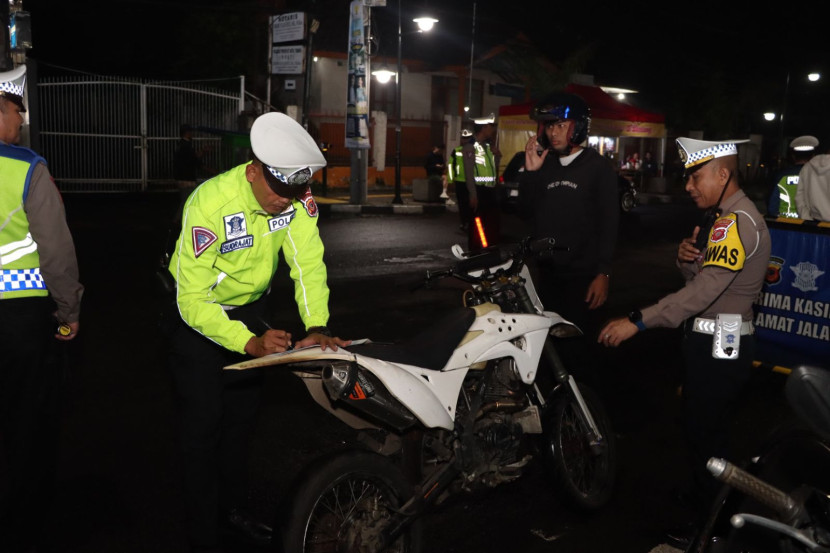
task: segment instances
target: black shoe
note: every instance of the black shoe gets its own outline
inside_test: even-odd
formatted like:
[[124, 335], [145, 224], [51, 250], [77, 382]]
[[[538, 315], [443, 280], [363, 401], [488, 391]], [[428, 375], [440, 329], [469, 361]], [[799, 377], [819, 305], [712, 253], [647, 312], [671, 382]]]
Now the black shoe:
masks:
[[696, 537], [698, 532], [698, 528], [696, 524], [692, 523], [686, 523], [686, 524], [667, 530], [666, 537], [669, 545], [685, 551]]
[[227, 518], [227, 524], [235, 533], [243, 538], [249, 543], [255, 545], [266, 546], [271, 544], [271, 538], [273, 533], [272, 528], [265, 524], [252, 519], [243, 511], [235, 509], [230, 511]]

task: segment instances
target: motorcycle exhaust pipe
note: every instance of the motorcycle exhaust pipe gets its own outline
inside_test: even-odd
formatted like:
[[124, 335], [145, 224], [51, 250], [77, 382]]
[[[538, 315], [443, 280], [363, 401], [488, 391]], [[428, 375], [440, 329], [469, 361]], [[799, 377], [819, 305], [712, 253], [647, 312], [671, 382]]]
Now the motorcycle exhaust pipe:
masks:
[[335, 363], [324, 368], [322, 374], [323, 383], [331, 399], [336, 402], [341, 402], [383, 424], [401, 432], [417, 423], [416, 417], [394, 397], [387, 390], [375, 375], [354, 363]]

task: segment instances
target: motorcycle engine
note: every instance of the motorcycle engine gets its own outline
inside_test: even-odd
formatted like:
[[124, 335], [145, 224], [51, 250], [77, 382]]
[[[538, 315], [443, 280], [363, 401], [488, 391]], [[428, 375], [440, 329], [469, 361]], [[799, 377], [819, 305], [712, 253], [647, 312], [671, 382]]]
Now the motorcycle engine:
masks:
[[521, 456], [524, 432], [522, 427], [512, 415], [526, 408], [528, 404], [524, 392], [524, 385], [518, 375], [512, 359], [504, 359], [496, 362], [485, 371], [488, 377], [468, 383], [467, 395], [475, 394], [478, 386], [485, 386], [482, 404], [475, 418], [471, 434], [466, 432], [466, 439], [462, 438], [465, 455], [465, 472], [476, 476], [475, 480], [467, 478], [467, 487], [473, 488], [475, 483], [490, 487], [518, 478], [521, 474], [521, 469], [530, 458]]

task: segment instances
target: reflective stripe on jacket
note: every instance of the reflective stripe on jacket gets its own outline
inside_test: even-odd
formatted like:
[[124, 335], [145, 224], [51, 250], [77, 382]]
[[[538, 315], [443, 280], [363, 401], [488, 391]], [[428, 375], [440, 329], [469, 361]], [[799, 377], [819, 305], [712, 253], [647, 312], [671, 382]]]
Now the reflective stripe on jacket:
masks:
[[0, 171], [3, 181], [0, 191], [0, 299], [37, 296], [47, 296], [48, 292], [40, 272], [40, 261], [37, 242], [32, 237], [24, 205], [35, 166], [44, 160], [30, 149], [0, 143]]
[[[475, 152], [475, 172], [474, 181], [476, 185], [481, 186], [494, 187], [496, 184], [496, 170], [494, 157], [488, 145], [475, 142], [473, 145]], [[448, 167], [449, 180], [456, 182], [466, 182], [466, 178], [463, 160], [463, 149], [465, 145], [454, 148]]]

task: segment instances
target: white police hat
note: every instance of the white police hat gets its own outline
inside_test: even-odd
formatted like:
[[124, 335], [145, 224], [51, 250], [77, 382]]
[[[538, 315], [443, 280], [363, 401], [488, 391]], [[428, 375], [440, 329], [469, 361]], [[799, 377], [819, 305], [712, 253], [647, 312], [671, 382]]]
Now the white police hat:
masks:
[[473, 119], [473, 122], [477, 125], [495, 124], [495, 114], [491, 112], [489, 115]]
[[302, 126], [286, 114], [277, 112], [270, 112], [257, 117], [252, 126], [250, 136], [253, 153], [277, 180], [288, 186], [298, 186], [305, 185], [316, 171], [326, 166], [327, 163], [317, 144]]
[[10, 71], [0, 73], [0, 97], [3, 97], [17, 104], [21, 112], [27, 111], [23, 102], [26, 72], [26, 65], [21, 65]]
[[796, 151], [811, 151], [817, 148], [819, 144], [818, 139], [813, 136], [809, 135], [800, 136], [792, 140], [789, 145], [790, 148]]
[[698, 140], [684, 137], [681, 137], [676, 140], [681, 161], [682, 161], [686, 170], [703, 164], [716, 158], [724, 157], [732, 155], [737, 155], [737, 144], [749, 142], [748, 139], [739, 140], [711, 141]]

